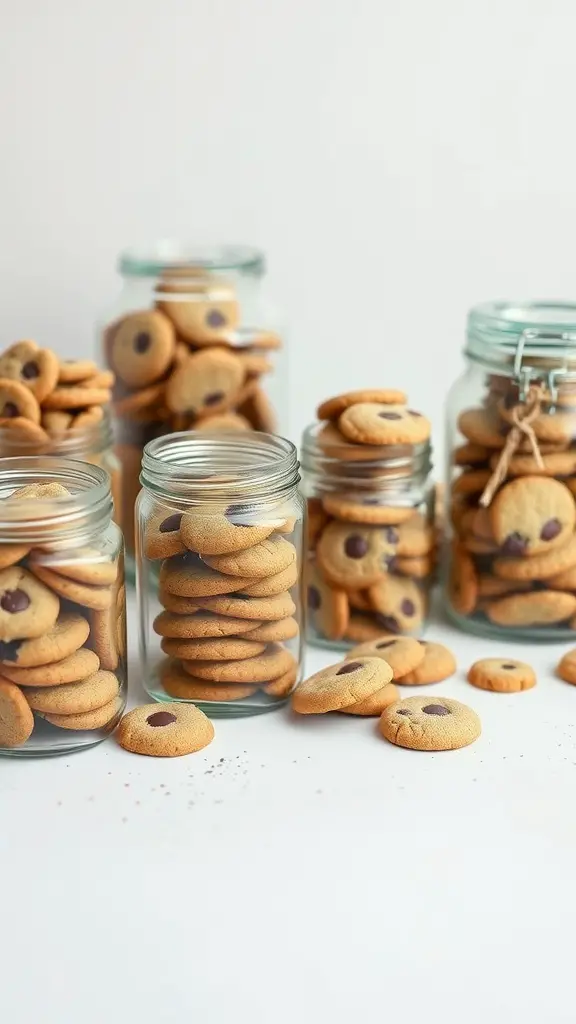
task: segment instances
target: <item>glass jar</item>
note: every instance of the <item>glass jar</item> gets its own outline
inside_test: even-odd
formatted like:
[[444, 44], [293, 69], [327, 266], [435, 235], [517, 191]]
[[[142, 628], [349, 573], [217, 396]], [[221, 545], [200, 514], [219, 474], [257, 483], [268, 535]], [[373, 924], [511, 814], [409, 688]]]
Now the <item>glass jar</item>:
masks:
[[226, 246], [206, 248], [183, 245], [174, 241], [163, 241], [144, 250], [122, 253], [118, 267], [124, 283], [120, 295], [100, 326], [104, 358], [117, 377], [114, 398], [117, 451], [124, 468], [124, 531], [129, 555], [134, 554], [132, 522], [142, 450], [151, 439], [176, 431], [195, 429], [203, 431], [259, 430], [269, 432], [286, 429], [287, 375], [280, 363], [282, 352], [277, 316], [264, 293], [265, 262], [263, 253], [251, 247]]
[[303, 503], [299, 491], [299, 466], [294, 445], [280, 437], [252, 432], [218, 435], [184, 432], [150, 442], [144, 450], [141, 493], [137, 503], [137, 586], [140, 621], [140, 646], [145, 688], [153, 699], [191, 701], [213, 717], [251, 715], [271, 710], [284, 703], [299, 680], [302, 667], [302, 612], [301, 589]]
[[112, 422], [109, 409], [105, 407], [97, 407], [92, 410], [91, 420], [81, 427], [56, 433], [47, 431], [32, 424], [23, 430], [15, 430], [13, 426], [0, 427], [0, 457], [21, 457], [50, 455], [87, 462], [100, 467], [108, 473], [114, 506], [114, 520], [120, 525], [122, 500], [121, 466], [114, 449]]
[[416, 445], [375, 446], [349, 443], [330, 423], [315, 423], [304, 431], [301, 453], [303, 485], [308, 511], [306, 576], [309, 641], [317, 645], [343, 649], [388, 633], [419, 636], [425, 623], [436, 560], [435, 489], [431, 479], [431, 446], [429, 441]]
[[0, 463], [0, 754], [16, 756], [41, 756], [71, 752], [97, 744], [113, 731], [126, 704], [126, 629], [123, 543], [120, 529], [113, 523], [110, 481], [105, 469], [85, 463], [53, 457], [3, 458]]
[[573, 641], [576, 633], [576, 345], [576, 304], [559, 302], [492, 302], [472, 308], [468, 318], [465, 373], [452, 387], [448, 403], [447, 530], [449, 534], [443, 571], [447, 610], [451, 619], [467, 632], [505, 639]]

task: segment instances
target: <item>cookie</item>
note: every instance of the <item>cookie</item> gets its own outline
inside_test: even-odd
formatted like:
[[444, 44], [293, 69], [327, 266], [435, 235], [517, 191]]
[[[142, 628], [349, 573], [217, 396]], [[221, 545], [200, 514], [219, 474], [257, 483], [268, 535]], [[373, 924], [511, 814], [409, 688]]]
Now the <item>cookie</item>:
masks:
[[402, 405], [395, 405], [383, 403], [359, 403], [348, 408], [339, 418], [338, 426], [343, 435], [352, 441], [363, 444], [387, 445], [394, 444], [417, 444], [429, 439], [431, 431], [430, 422], [418, 412], [406, 408]]
[[389, 525], [394, 526], [409, 520], [414, 514], [413, 508], [390, 505], [388, 496], [384, 494], [377, 496], [372, 492], [352, 496], [348, 493], [337, 493], [327, 494], [323, 497], [322, 502], [325, 513], [343, 521], [361, 524], [376, 525]]
[[112, 671], [117, 669], [120, 658], [125, 651], [126, 644], [124, 635], [125, 627], [125, 588], [121, 583], [119, 577], [113, 589], [113, 597], [109, 608], [102, 610], [90, 610], [90, 635], [89, 646], [97, 655], [100, 661], [100, 668]]
[[[169, 281], [162, 285], [162, 298], [157, 301], [157, 306], [173, 323], [179, 336], [197, 345], [213, 344], [219, 341], [226, 341], [227, 336], [238, 327], [240, 319], [240, 308], [235, 296], [233, 287], [226, 282], [213, 279], [201, 281], [190, 280], [182, 284]], [[177, 298], [178, 293], [183, 297]]]
[[[531, 581], [507, 580], [486, 574], [478, 577], [477, 584], [477, 592], [479, 598], [487, 598], [505, 596], [512, 593], [524, 591], [531, 589]], [[557, 589], [548, 581], [546, 581], [550, 589]], [[571, 586], [561, 586], [557, 588], [569, 590]], [[575, 588], [576, 586], [576, 572], [575, 574]]]
[[[532, 454], [515, 454], [509, 461], [507, 469], [507, 475], [513, 477], [529, 475], [560, 477], [570, 476], [576, 473], [576, 453], [572, 451], [564, 451], [559, 453], [541, 454], [541, 464], [538, 464]], [[490, 469], [495, 469], [499, 458], [494, 455], [490, 461]]]
[[158, 600], [165, 610], [174, 613], [178, 616], [192, 615], [199, 609], [196, 601], [192, 599], [171, 594], [163, 587], [159, 587], [158, 594]]
[[403, 685], [422, 685], [435, 683], [443, 681], [453, 675], [456, 671], [457, 666], [454, 656], [450, 650], [441, 644], [428, 641], [420, 641], [420, 645], [423, 652], [423, 658], [415, 668], [397, 681]]
[[188, 672], [188, 665], [192, 674], [200, 678], [213, 682], [255, 683], [262, 682], [268, 682], [282, 675], [293, 667], [295, 660], [292, 654], [280, 645], [270, 643], [261, 654], [246, 659], [227, 661], [213, 661], [209, 660], [189, 662], [184, 662], [183, 667]]
[[98, 367], [96, 363], [91, 360], [86, 359], [82, 360], [67, 359], [59, 362], [57, 381], [62, 384], [75, 384], [91, 378], [98, 373]]
[[43, 410], [41, 416], [41, 427], [52, 437], [56, 437], [66, 433], [72, 423], [73, 417], [73, 413], [63, 410]]
[[138, 312], [130, 313], [110, 328], [107, 333], [110, 365], [120, 380], [130, 388], [138, 388], [145, 387], [160, 379], [168, 370], [173, 358], [176, 340], [173, 324], [162, 312], [155, 310], [146, 310]]
[[372, 694], [368, 697], [361, 701], [348, 707], [344, 707], [339, 709], [341, 713], [361, 716], [372, 717], [380, 716], [385, 709], [391, 704], [399, 700], [400, 696], [398, 689], [393, 683], [389, 683], [381, 689]]
[[85, 409], [81, 409], [74, 412], [69, 429], [72, 433], [76, 431], [87, 432], [91, 431], [104, 420], [104, 411], [102, 406], [98, 405], [93, 405]]
[[[576, 437], [576, 413], [572, 411], [557, 411], [553, 413], [542, 412], [531, 421], [530, 425], [537, 439], [550, 443], [572, 442]], [[526, 410], [526, 406], [514, 402], [510, 404], [504, 399], [498, 404], [498, 410], [503, 420], [510, 424], [514, 423], [513, 414], [516, 409], [521, 416]]]
[[30, 546], [26, 544], [0, 544], [0, 570], [14, 565], [26, 556], [30, 550]]
[[277, 418], [271, 403], [263, 389], [252, 384], [249, 379], [240, 395], [237, 412], [248, 420], [254, 430], [272, 433], [277, 431]]
[[560, 574], [564, 575], [565, 571], [572, 569], [576, 566], [576, 534], [572, 534], [566, 543], [549, 551], [526, 558], [496, 558], [493, 565], [493, 570], [498, 577], [509, 580], [540, 580]]
[[74, 548], [74, 555], [73, 560], [65, 554], [52, 555], [49, 560], [44, 563], [46, 568], [76, 582], [105, 587], [113, 585], [118, 577], [118, 563], [107, 556], [104, 551], [97, 548]]
[[20, 639], [32, 639], [41, 637], [54, 627], [59, 614], [60, 604], [58, 597], [32, 574], [19, 565], [0, 570], [0, 641], [10, 641]]
[[502, 658], [486, 658], [475, 662], [468, 671], [467, 680], [474, 686], [481, 689], [504, 693], [518, 692], [533, 688], [536, 684], [536, 676], [530, 665], [514, 659]]
[[[245, 619], [229, 617], [208, 611], [196, 610], [194, 614], [176, 614], [165, 610], [155, 617], [153, 624], [154, 631], [162, 637], [189, 640], [199, 638], [223, 637], [240, 634], [246, 632], [247, 624]], [[253, 624], [255, 628], [261, 624], [255, 620]]]
[[295, 560], [291, 565], [277, 573], [260, 579], [253, 580], [249, 586], [245, 587], [243, 593], [252, 597], [270, 597], [284, 592], [288, 590], [298, 582], [298, 565]]
[[115, 374], [111, 371], [106, 369], [104, 370], [97, 369], [95, 373], [84, 379], [78, 382], [80, 387], [89, 389], [100, 388], [110, 389], [114, 387], [115, 383]]
[[574, 530], [576, 523], [576, 504], [570, 490], [561, 482], [536, 476], [524, 476], [515, 479], [503, 486], [492, 501], [489, 511], [493, 534], [503, 554], [516, 557], [530, 556], [564, 544]]
[[15, 639], [7, 641], [0, 641], [0, 662], [22, 668], [41, 666], [67, 658], [85, 644], [90, 632], [89, 622], [83, 616], [74, 612], [61, 611], [54, 625], [42, 635], [33, 639]]
[[109, 607], [112, 601], [112, 592], [110, 587], [94, 586], [76, 581], [66, 577], [34, 561], [29, 561], [29, 567], [35, 576], [55, 593], [51, 596], [59, 595], [86, 608], [97, 609], [105, 609]]
[[167, 508], [161, 508], [153, 514], [145, 524], [143, 542], [144, 557], [151, 559], [161, 559], [183, 553], [187, 549], [180, 536], [180, 527], [183, 515], [181, 512], [174, 512]]
[[345, 462], [372, 462], [378, 459], [386, 458], [388, 450], [383, 446], [379, 447], [354, 443], [344, 436], [333, 421], [328, 421], [321, 424], [314, 429], [312, 436], [313, 441], [320, 451], [320, 456]]
[[117, 387], [114, 395], [113, 410], [117, 418], [123, 417], [138, 422], [140, 417], [152, 421], [167, 419], [170, 412], [164, 406], [166, 383], [162, 380], [135, 391], [125, 391]]
[[0, 378], [13, 380], [18, 382], [28, 389], [34, 396], [40, 404], [57, 385], [59, 370], [59, 361], [55, 353], [48, 349], [40, 349], [35, 342], [27, 341], [20, 341], [8, 348], [0, 358]]
[[372, 616], [366, 615], [359, 613], [352, 613], [345, 631], [344, 638], [354, 643], [361, 643], [370, 641], [378, 638], [382, 636], [382, 627], [377, 624]]
[[20, 487], [11, 493], [10, 500], [27, 500], [31, 499], [35, 501], [36, 499], [43, 500], [64, 497], [69, 497], [71, 492], [64, 486], [57, 482], [51, 482], [47, 483], [34, 483]]
[[162, 666], [160, 673], [162, 685], [167, 694], [178, 700], [216, 702], [241, 700], [257, 692], [258, 687], [254, 685], [228, 684], [221, 683], [217, 684], [207, 682], [200, 679], [195, 679], [182, 668], [181, 663], [173, 659], [168, 659]]
[[351, 609], [359, 610], [365, 612], [372, 612], [372, 607], [369, 598], [368, 591], [356, 590], [347, 592], [348, 601]]
[[14, 666], [4, 663], [2, 667], [2, 674], [11, 681], [25, 687], [56, 687], [70, 683], [77, 683], [98, 671], [100, 662], [96, 654], [84, 646], [61, 660], [44, 665], [29, 667]]
[[51, 724], [60, 728], [76, 731], [90, 731], [112, 726], [115, 720], [124, 709], [124, 699], [118, 696], [102, 707], [86, 713], [61, 715], [37, 712], [43, 718]]
[[413, 670], [424, 660], [425, 650], [421, 642], [409, 637], [403, 638], [398, 638], [387, 636], [382, 636], [375, 640], [364, 643], [352, 649], [346, 657], [346, 660], [362, 657], [381, 658], [389, 664], [393, 674], [392, 679], [397, 680]]
[[344, 637], [350, 617], [349, 601], [345, 590], [327, 584], [314, 563], [310, 561], [306, 565], [304, 577], [308, 614], [308, 620], [311, 627], [320, 636], [330, 640], [338, 640]]
[[471, 442], [466, 442], [455, 449], [452, 454], [452, 460], [454, 465], [463, 467], [474, 466], [482, 466], [487, 463], [493, 451], [489, 447]]
[[[576, 590], [576, 563], [568, 568], [560, 571], [554, 575], [544, 580], [544, 584], [547, 589], [569, 591]], [[519, 581], [500, 580], [499, 582], [515, 589]], [[529, 589], [530, 581], [524, 581], [524, 586]]]
[[429, 524], [423, 514], [417, 511], [411, 515], [395, 532], [396, 551], [398, 556], [413, 558], [427, 555], [434, 549], [436, 541], [435, 529]]
[[0, 418], [8, 420], [21, 417], [30, 421], [34, 424], [40, 425], [40, 406], [34, 395], [24, 384], [14, 380], [0, 379]]
[[235, 593], [225, 595], [197, 598], [199, 608], [209, 610], [217, 614], [239, 618], [245, 620], [275, 621], [294, 614], [296, 607], [289, 593], [285, 593], [261, 598], [248, 596], [242, 593]]
[[274, 370], [274, 364], [267, 356], [264, 351], [251, 347], [247, 347], [240, 349], [236, 349], [235, 354], [242, 366], [246, 377], [252, 376], [259, 377]]
[[286, 569], [296, 562], [296, 547], [280, 536], [274, 535], [249, 548], [233, 553], [221, 555], [204, 555], [203, 560], [211, 567], [217, 571], [235, 577], [261, 578], [276, 574]]
[[210, 348], [193, 354], [183, 363], [174, 370], [166, 385], [166, 401], [170, 410], [175, 413], [182, 413], [198, 418], [211, 413], [227, 411], [236, 403], [244, 378], [244, 370], [241, 364], [233, 354], [224, 349]]
[[28, 685], [23, 692], [32, 710], [58, 715], [73, 714], [83, 714], [97, 709], [111, 702], [119, 695], [119, 681], [112, 672], [98, 670], [82, 680], [65, 685], [33, 687]]
[[480, 445], [489, 449], [502, 449], [510, 429], [508, 425], [502, 424], [498, 416], [492, 411], [482, 408], [467, 409], [458, 416], [457, 427], [460, 433], [469, 441], [476, 445]]
[[[561, 659], [557, 666], [556, 672], [560, 679], [572, 684], [576, 684], [576, 648], [568, 651]], [[0, 711], [0, 723], [2, 719], [1, 710]]]
[[194, 429], [201, 432], [215, 432], [244, 431], [253, 429], [250, 423], [245, 417], [233, 412], [212, 415], [204, 417], [194, 425]]
[[321, 571], [327, 580], [345, 589], [366, 589], [386, 575], [392, 565], [396, 549], [394, 528], [351, 524], [333, 521], [324, 530], [317, 544], [316, 553], [317, 562]]
[[0, 678], [0, 748], [13, 748], [23, 745], [33, 732], [34, 726], [34, 718], [27, 701], [18, 687], [7, 680]]
[[307, 498], [307, 550], [312, 552], [315, 548], [317, 540], [328, 520], [328, 516], [323, 507], [322, 501], [317, 498]]
[[[223, 661], [240, 660], [261, 654], [265, 650], [266, 644], [242, 637], [232, 636], [230, 637], [184, 639], [180, 638], [163, 638], [161, 642], [161, 648], [167, 655], [189, 661], [198, 659], [205, 660]], [[193, 666], [190, 671], [194, 671]]]
[[364, 389], [341, 394], [325, 401], [317, 407], [316, 413], [318, 420], [337, 420], [350, 407], [358, 404], [373, 403], [388, 405], [405, 405], [408, 399], [404, 392], [394, 389]]
[[293, 666], [285, 672], [285, 673], [271, 681], [262, 685], [261, 689], [270, 696], [281, 698], [287, 697], [293, 691], [298, 675], [298, 670], [297, 666]]
[[394, 571], [398, 574], [405, 576], [424, 580], [433, 573], [435, 566], [435, 560], [433, 556], [429, 555], [425, 556], [412, 558], [406, 557], [396, 557], [394, 564]]
[[104, 388], [84, 388], [80, 385], [59, 385], [43, 400], [43, 409], [63, 409], [68, 410], [79, 409], [92, 405], [108, 404], [111, 396], [110, 391]]
[[462, 615], [470, 615], [476, 607], [478, 596], [478, 579], [474, 563], [472, 559], [462, 544], [455, 542], [452, 547], [449, 575], [448, 590], [451, 604], [455, 611]]
[[283, 619], [271, 622], [263, 623], [243, 634], [246, 639], [260, 641], [265, 643], [285, 641], [296, 637], [299, 633], [299, 626], [297, 620], [290, 616]]
[[451, 488], [451, 492], [454, 497], [460, 495], [467, 496], [478, 495], [482, 493], [491, 479], [492, 473], [489, 469], [480, 469], [476, 468], [464, 472], [454, 480]]
[[535, 591], [526, 593], [518, 593], [502, 598], [487, 602], [485, 609], [485, 613], [490, 621], [495, 624], [506, 627], [512, 627], [546, 625], [552, 625], [564, 622], [576, 613], [576, 595], [559, 591]]
[[359, 703], [384, 688], [392, 679], [392, 670], [386, 662], [379, 658], [358, 658], [353, 660], [342, 661], [318, 672], [302, 682], [295, 691], [292, 697], [292, 707], [295, 712], [303, 714], [318, 714], [350, 707]]
[[49, 437], [43, 427], [21, 416], [15, 416], [11, 418], [0, 418], [0, 431], [2, 435], [2, 447], [6, 454], [15, 456], [23, 454], [21, 448], [33, 446], [37, 449], [49, 444]]
[[425, 601], [422, 592], [416, 583], [412, 580], [389, 576], [369, 589], [369, 598], [376, 613], [375, 620], [382, 630], [395, 634], [417, 632], [421, 630], [425, 613]]
[[230, 504], [225, 510], [208, 515], [204, 514], [187, 513], [183, 516], [180, 527], [180, 535], [185, 545], [190, 551], [199, 552], [203, 555], [227, 554], [251, 547], [270, 536], [275, 530], [278, 523], [282, 523], [282, 517], [270, 518], [266, 521], [262, 521], [262, 517], [249, 512], [247, 506], [239, 504]]
[[379, 728], [383, 737], [392, 743], [406, 748], [427, 751], [435, 751], [459, 749], [472, 743], [481, 735], [481, 723], [477, 714], [470, 708], [458, 701], [442, 697], [417, 696], [407, 698], [389, 706], [380, 717]]
[[192, 551], [188, 551], [184, 554], [167, 559], [162, 563], [159, 576], [160, 585], [171, 593], [186, 597], [212, 596], [240, 591], [251, 582], [249, 577], [227, 576], [213, 569]]
[[169, 704], [150, 704], [135, 708], [122, 718], [115, 735], [120, 746], [131, 752], [146, 755], [164, 757], [178, 756], [201, 750], [209, 744], [214, 737], [214, 727], [202, 711], [192, 704], [167, 703]]

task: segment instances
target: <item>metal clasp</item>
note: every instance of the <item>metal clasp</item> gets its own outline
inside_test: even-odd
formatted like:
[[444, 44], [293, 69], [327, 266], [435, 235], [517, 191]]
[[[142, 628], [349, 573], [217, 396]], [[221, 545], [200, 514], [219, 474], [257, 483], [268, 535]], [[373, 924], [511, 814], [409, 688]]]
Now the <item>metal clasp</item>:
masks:
[[[550, 403], [554, 405], [558, 397], [558, 388], [557, 379], [568, 372], [568, 358], [570, 350], [576, 349], [576, 334], [572, 332], [554, 332], [543, 329], [530, 328], [523, 330], [519, 337], [515, 353], [513, 368], [515, 378], [518, 384], [520, 401], [525, 402], [532, 380], [545, 378], [550, 396]], [[557, 342], [564, 350], [564, 355], [558, 358], [562, 359], [562, 364], [547, 371], [542, 368], [523, 365], [524, 350], [527, 343], [536, 343], [550, 340]]]

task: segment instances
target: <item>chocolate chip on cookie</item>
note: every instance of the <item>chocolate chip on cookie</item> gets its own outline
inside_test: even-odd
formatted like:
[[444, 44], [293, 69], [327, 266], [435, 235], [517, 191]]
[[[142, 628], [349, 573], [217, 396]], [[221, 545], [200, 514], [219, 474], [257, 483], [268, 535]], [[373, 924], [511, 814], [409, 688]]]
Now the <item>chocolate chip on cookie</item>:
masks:
[[60, 607], [58, 597], [46, 586], [20, 565], [0, 570], [0, 640], [8, 641], [41, 637], [53, 627], [57, 619]]
[[6, 349], [0, 358], [0, 378], [17, 381], [29, 390], [35, 397], [39, 404], [57, 385], [59, 370], [59, 362], [57, 356], [50, 349], [41, 349], [34, 341], [20, 341]]
[[387, 405], [406, 405], [407, 397], [404, 392], [394, 389], [364, 389], [341, 394], [325, 401], [318, 406], [316, 413], [319, 420], [336, 420], [350, 407], [362, 403], [377, 403]]
[[369, 588], [369, 595], [372, 606], [376, 612], [375, 620], [381, 629], [394, 634], [419, 632], [422, 628], [425, 611], [425, 600], [422, 592], [418, 585], [413, 580], [396, 577], [389, 575], [378, 583]]
[[348, 408], [338, 419], [338, 427], [349, 440], [363, 444], [384, 445], [407, 444], [412, 445], [425, 441], [430, 437], [431, 429], [430, 422], [421, 414], [404, 406], [378, 403], [359, 403]]

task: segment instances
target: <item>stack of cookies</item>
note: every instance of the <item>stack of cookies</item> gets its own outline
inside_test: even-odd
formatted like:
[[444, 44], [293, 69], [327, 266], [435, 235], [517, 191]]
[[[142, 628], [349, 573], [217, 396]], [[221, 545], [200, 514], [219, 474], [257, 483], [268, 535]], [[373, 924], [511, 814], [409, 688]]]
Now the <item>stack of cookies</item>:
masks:
[[[121, 559], [103, 543], [98, 548], [67, 551], [62, 540], [48, 541], [50, 515], [59, 499], [71, 493], [59, 483], [33, 484], [20, 488], [1, 503], [21, 502], [22, 522], [38, 514], [38, 503], [43, 503], [45, 540], [36, 548], [27, 543], [0, 543], [0, 747], [18, 747], [30, 738], [41, 718], [61, 730], [90, 731], [112, 727], [124, 707], [126, 678], [125, 655], [126, 638], [125, 597]], [[41, 733], [48, 747], [59, 744], [52, 737]]]
[[158, 599], [162, 609], [152, 622], [165, 656], [159, 668], [162, 692], [150, 684], [153, 695], [210, 704], [236, 702], [285, 698], [294, 687], [298, 674], [299, 628], [297, 607], [293, 597], [299, 576], [297, 541], [294, 536], [295, 522], [293, 518], [254, 516], [233, 505], [207, 514], [206, 509], [182, 513], [157, 505], [146, 524], [143, 543], [144, 555], [158, 574]]
[[[576, 629], [576, 451], [572, 440], [576, 435], [576, 415], [560, 395], [554, 405], [543, 403], [527, 430], [509, 438], [514, 423], [523, 418], [525, 410], [516, 385], [509, 378], [489, 375], [484, 406], [463, 410], [456, 426], [463, 440], [452, 453], [453, 473], [448, 512], [454, 534], [450, 558], [449, 603], [456, 616], [513, 631], [518, 629], [555, 631]], [[565, 401], [572, 402], [573, 395], [567, 394]]]
[[433, 489], [428, 480], [430, 465], [430, 423], [423, 415], [408, 408], [405, 393], [389, 389], [369, 389], [340, 395], [321, 404], [317, 411], [319, 422], [304, 434], [302, 460], [308, 497], [308, 559], [306, 567], [310, 636], [312, 640], [355, 642], [372, 640], [384, 631], [396, 634], [420, 633], [427, 608], [427, 592], [433, 578], [436, 550]]

